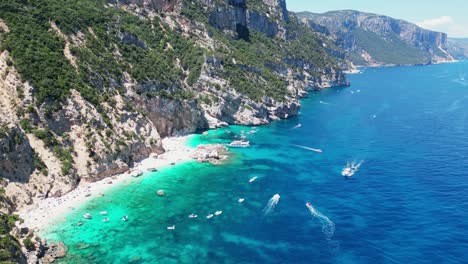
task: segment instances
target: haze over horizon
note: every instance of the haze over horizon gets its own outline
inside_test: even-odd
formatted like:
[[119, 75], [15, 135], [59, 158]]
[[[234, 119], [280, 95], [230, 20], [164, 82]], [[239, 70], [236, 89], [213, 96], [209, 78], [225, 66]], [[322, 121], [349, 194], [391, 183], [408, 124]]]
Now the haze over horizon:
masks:
[[426, 29], [447, 33], [449, 37], [456, 38], [468, 38], [468, 16], [466, 16], [466, 10], [468, 10], [468, 2], [461, 0], [452, 0], [441, 2], [431, 2], [429, 6], [427, 1], [419, 0], [412, 1], [396, 0], [391, 2], [370, 0], [350, 1], [336, 0], [332, 0], [320, 2], [312, 2], [297, 0], [287, 0], [287, 5], [289, 10], [294, 12], [307, 11], [315, 13], [322, 13], [330, 11], [343, 10], [350, 9], [359, 11], [379, 14], [405, 20], [418, 25]]

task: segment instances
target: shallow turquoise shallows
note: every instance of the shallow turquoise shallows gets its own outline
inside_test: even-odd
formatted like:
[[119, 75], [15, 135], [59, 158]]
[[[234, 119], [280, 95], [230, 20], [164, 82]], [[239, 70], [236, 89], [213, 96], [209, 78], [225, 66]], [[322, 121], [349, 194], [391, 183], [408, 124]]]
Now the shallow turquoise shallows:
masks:
[[[221, 167], [192, 162], [147, 174], [130, 184], [116, 187], [103, 197], [99, 197], [66, 215], [67, 221], [52, 227], [45, 235], [52, 240], [63, 240], [69, 248], [69, 255], [62, 263], [463, 263], [468, 259], [468, 62], [450, 64], [416, 67], [368, 68], [362, 74], [349, 76], [353, 86], [346, 88], [335, 88], [313, 93], [305, 100], [299, 117], [256, 128], [234, 126], [192, 137], [190, 144], [215, 143], [229, 143], [244, 134], [251, 143], [251, 148], [235, 149], [229, 162]], [[348, 162], [362, 162], [358, 171], [350, 178], [342, 177], [342, 170]], [[101, 222], [100, 211], [108, 211], [109, 222]], [[84, 220], [82, 214], [93, 213], [94, 219]], [[158, 189], [165, 190], [166, 196], [156, 196]], [[129, 222], [119, 220], [124, 214], [129, 216]], [[189, 218], [189, 214], [197, 214], [198, 218]], [[206, 218], [217, 211], [223, 213]], [[167, 230], [173, 224], [176, 230]], [[79, 220], [85, 223], [78, 227]]]

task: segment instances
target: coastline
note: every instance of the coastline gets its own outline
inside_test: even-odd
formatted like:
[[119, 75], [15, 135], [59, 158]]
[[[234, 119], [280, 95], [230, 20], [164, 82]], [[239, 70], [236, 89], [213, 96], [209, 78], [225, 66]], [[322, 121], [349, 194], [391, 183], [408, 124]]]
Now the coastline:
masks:
[[131, 173], [139, 170], [144, 173], [154, 169], [158, 169], [175, 164], [192, 160], [191, 155], [195, 149], [187, 145], [190, 135], [179, 137], [170, 137], [163, 139], [162, 144], [166, 151], [162, 154], [156, 157], [149, 157], [137, 164], [128, 172], [110, 177], [94, 182], [83, 182], [76, 188], [72, 191], [60, 197], [53, 197], [40, 200], [22, 208], [16, 212], [24, 221], [19, 227], [26, 227], [39, 234], [47, 230], [48, 227], [59, 221], [64, 220], [64, 215], [92, 199], [98, 196], [103, 196], [105, 192], [119, 185], [129, 183], [133, 178]]

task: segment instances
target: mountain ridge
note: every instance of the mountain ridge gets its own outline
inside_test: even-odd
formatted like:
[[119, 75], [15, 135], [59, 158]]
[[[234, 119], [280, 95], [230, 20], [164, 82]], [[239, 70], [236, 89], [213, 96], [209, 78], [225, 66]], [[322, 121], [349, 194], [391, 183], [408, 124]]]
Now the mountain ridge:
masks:
[[334, 39], [336, 45], [347, 51], [348, 55], [353, 63], [360, 66], [405, 65], [415, 65], [454, 61], [453, 57], [448, 53], [447, 36], [445, 33], [427, 30], [409, 22], [401, 19], [395, 19], [388, 16], [351, 10], [339, 10], [324, 13], [298, 12], [296, 13], [303, 23], [325, 35], [329, 36]]

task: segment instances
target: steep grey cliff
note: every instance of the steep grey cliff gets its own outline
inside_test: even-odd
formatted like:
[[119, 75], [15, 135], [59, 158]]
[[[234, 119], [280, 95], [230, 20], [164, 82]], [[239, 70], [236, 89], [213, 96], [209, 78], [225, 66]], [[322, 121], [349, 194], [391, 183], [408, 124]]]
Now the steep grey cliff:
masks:
[[455, 59], [462, 60], [468, 59], [468, 39], [466, 38], [449, 38], [448, 41], [448, 48], [449, 52]]
[[319, 14], [304, 12], [297, 13], [298, 17], [306, 24], [313, 29], [333, 37], [337, 45], [347, 51], [353, 63], [364, 66], [371, 65], [409, 65], [435, 63], [454, 60], [448, 52], [447, 35], [444, 33], [427, 30], [406, 21], [385, 16], [360, 12], [351, 10], [343, 10], [341, 11], [335, 11]]

